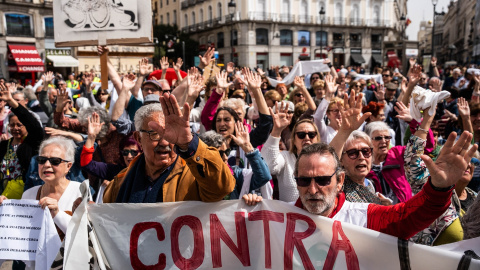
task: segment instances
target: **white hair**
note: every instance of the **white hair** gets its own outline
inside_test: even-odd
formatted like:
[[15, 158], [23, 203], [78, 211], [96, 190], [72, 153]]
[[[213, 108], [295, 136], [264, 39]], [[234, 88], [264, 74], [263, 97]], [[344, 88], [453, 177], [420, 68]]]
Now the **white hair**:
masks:
[[361, 139], [365, 141], [369, 146], [369, 147], [373, 148], [373, 145], [371, 139], [366, 133], [361, 131], [356, 130], [354, 131], [353, 131], [347, 139], [344, 145], [350, 145], [348, 144], [353, 143], [354, 140]]
[[80, 109], [80, 110], [78, 114], [78, 120], [81, 125], [86, 127], [88, 124], [88, 118], [92, 116], [93, 113], [95, 112], [99, 115], [100, 119], [100, 123], [102, 122], [106, 123], [102, 126], [101, 130], [97, 136], [99, 138], [104, 138], [107, 134], [109, 130], [109, 127], [111, 119], [107, 111], [103, 108], [99, 106], [93, 106], [89, 107]]
[[390, 128], [385, 122], [379, 121], [375, 121], [370, 123], [365, 127], [365, 133], [369, 136], [371, 137], [374, 132], [377, 131], [389, 131], [390, 129]]
[[136, 112], [134, 118], [135, 129], [138, 131], [141, 129], [144, 120], [149, 117], [153, 114], [159, 112], [163, 117], [163, 112], [162, 107], [160, 103], [154, 103], [146, 105], [145, 105], [141, 107]]
[[[245, 114], [245, 101], [241, 99], [235, 98], [231, 98], [226, 100], [225, 100], [221, 103], [219, 107], [224, 107], [222, 106], [228, 107], [234, 110], [238, 108], [239, 108], [242, 110], [244, 116]], [[243, 117], [241, 116], [239, 115], [239, 117]]]
[[64, 159], [69, 161], [70, 162], [74, 162], [75, 156], [75, 152], [76, 146], [73, 140], [66, 138], [62, 136], [53, 136], [41, 142], [39, 149], [39, 154], [42, 153], [42, 152], [45, 147], [53, 144], [62, 149], [63, 154], [64, 153], [65, 157]]

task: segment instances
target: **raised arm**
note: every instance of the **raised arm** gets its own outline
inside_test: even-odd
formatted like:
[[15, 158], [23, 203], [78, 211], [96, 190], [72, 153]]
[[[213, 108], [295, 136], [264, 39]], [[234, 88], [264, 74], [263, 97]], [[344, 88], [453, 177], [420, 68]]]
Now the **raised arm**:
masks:
[[265, 115], [270, 115], [270, 111], [268, 110], [268, 106], [265, 100], [261, 90], [261, 84], [262, 80], [260, 75], [255, 73], [254, 73], [249, 69], [244, 68], [245, 79], [246, 79], [248, 86], [248, 88], [250, 92], [253, 96], [257, 105], [258, 112]]
[[216, 76], [217, 86], [207, 101], [202, 112], [201, 117], [201, 121], [204, 126], [206, 131], [211, 130], [214, 123], [212, 123], [214, 115], [221, 100], [225, 92], [229, 87], [232, 83], [227, 83], [227, 75], [225, 71], [220, 72], [222, 73], [217, 73]]
[[313, 99], [309, 93], [306, 87], [303, 79], [297, 76], [294, 79], [294, 84], [301, 92], [304, 96], [305, 98], [305, 102], [310, 110], [315, 111], [317, 108], [315, 103]]
[[164, 56], [160, 60], [160, 64], [162, 71], [161, 78], [162, 80], [166, 78], [167, 68], [168, 70], [169, 65], [168, 58]]
[[[120, 77], [117, 72], [115, 68], [111, 62], [109, 58], [108, 57], [107, 65], [108, 71], [108, 75], [113, 84], [115, 89], [120, 89], [121, 85], [121, 81]], [[97, 49], [98, 54], [101, 55], [105, 53], [107, 54], [107, 58], [109, 53], [109, 48], [106, 46], [98, 46]]]
[[463, 130], [466, 131], [467, 131], [473, 134], [473, 128], [472, 124], [470, 120], [470, 108], [468, 102], [464, 99], [466, 98], [459, 97], [461, 98], [458, 98], [457, 102], [459, 114], [462, 119]]
[[352, 132], [360, 127], [371, 114], [369, 112], [362, 115], [361, 113], [362, 109], [362, 103], [363, 93], [361, 93], [357, 96], [355, 95], [355, 91], [351, 90], [350, 99], [346, 93], [344, 99], [344, 105], [342, 109], [342, 123], [339, 130], [335, 136], [329, 144], [334, 148], [339, 158], [342, 154], [344, 145], [346, 141]]
[[83, 136], [77, 133], [63, 130], [53, 128], [49, 127], [45, 127], [45, 131], [47, 135], [52, 136], [63, 136], [69, 138], [70, 138], [76, 142], [77, 143], [83, 142], [84, 140]]
[[215, 48], [213, 47], [209, 47], [203, 56], [199, 55], [200, 61], [199, 67], [200, 69], [204, 69], [205, 67], [209, 65], [212, 60], [213, 54], [214, 56]]
[[437, 67], [437, 59], [436, 57], [432, 57], [431, 59], [430, 66], [432, 67], [433, 75], [433, 76], [440, 77], [440, 74]]
[[129, 74], [123, 78], [123, 83], [121, 88], [119, 88], [118, 94], [118, 98], [113, 108], [111, 119], [113, 121], [117, 121], [123, 113], [125, 109], [125, 105], [129, 97], [129, 91], [136, 85], [134, 81], [135, 79], [135, 75], [131, 74]]
[[331, 63], [331, 60], [329, 58], [325, 58], [323, 63], [328, 65], [330, 69], [330, 75], [334, 77], [335, 78], [339, 77], [338, 76], [338, 75], [335, 68]]
[[179, 83], [182, 82], [183, 78], [181, 75], [180, 70], [181, 72], [181, 67], [183, 66], [183, 62], [182, 58], [178, 58], [176, 63], [175, 63], [173, 67], [177, 76], [177, 80]]
[[204, 86], [203, 81], [204, 83], [203, 77], [202, 75], [197, 73], [195, 76], [187, 76], [188, 91], [187, 92], [186, 102], [189, 104], [190, 108], [193, 108], [195, 102], [197, 98], [202, 90]]
[[325, 78], [325, 91], [326, 91], [324, 99], [321, 102], [316, 110], [314, 116], [313, 114], [314, 121], [320, 133], [322, 139], [323, 137], [324, 139], [327, 133], [327, 126], [324, 120], [325, 115], [327, 111], [330, 101], [331, 100], [333, 99], [337, 88], [335, 85], [335, 79], [334, 77], [330, 75], [326, 75]]
[[410, 97], [412, 93], [413, 90], [420, 80], [422, 76], [421, 75], [421, 66], [417, 64], [415, 64], [415, 65], [409, 72], [409, 80], [406, 92], [404, 93], [402, 101], [406, 106], [408, 106]]
[[[138, 97], [138, 94], [141, 88], [143, 82], [148, 75], [152, 70], [152, 68], [148, 63], [148, 59], [146, 58], [142, 58], [139, 62], [139, 67], [137, 80], [133, 88], [130, 89], [130, 91], [134, 97], [134, 98]], [[121, 89], [122, 87], [123, 86], [118, 86], [120, 87], [116, 89]]]

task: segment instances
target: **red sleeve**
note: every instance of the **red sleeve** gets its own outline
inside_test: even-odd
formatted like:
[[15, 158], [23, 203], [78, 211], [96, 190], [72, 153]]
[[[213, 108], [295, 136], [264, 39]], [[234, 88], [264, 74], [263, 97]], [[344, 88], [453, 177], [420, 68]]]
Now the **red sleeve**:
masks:
[[391, 206], [386, 206], [370, 204], [367, 211], [367, 228], [394, 236], [403, 239], [408, 239], [420, 231], [426, 228], [445, 212], [449, 206], [453, 188], [446, 192], [433, 190], [430, 180], [424, 185], [422, 190], [408, 201]]
[[88, 148], [84, 145], [82, 149], [81, 156], [80, 164], [82, 168], [88, 165], [92, 160], [94, 151], [95, 151], [94, 147]]
[[207, 131], [211, 130], [212, 128], [213, 123], [212, 123], [215, 113], [223, 95], [219, 95], [215, 90], [216, 89], [212, 89], [212, 93], [208, 100], [207, 101], [202, 111], [201, 116], [201, 121]]

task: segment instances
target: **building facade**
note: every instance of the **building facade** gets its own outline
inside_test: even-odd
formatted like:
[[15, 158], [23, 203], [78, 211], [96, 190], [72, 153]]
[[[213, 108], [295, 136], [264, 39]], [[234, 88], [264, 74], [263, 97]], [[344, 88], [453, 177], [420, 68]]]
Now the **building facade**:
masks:
[[[175, 24], [183, 31], [199, 42], [201, 50], [213, 44], [218, 52], [218, 61], [224, 63], [232, 61], [241, 66], [266, 68], [272, 65], [293, 65], [297, 59], [318, 59], [326, 57], [330, 58], [336, 66], [345, 65], [361, 65], [367, 68], [377, 65], [388, 64], [392, 58], [401, 58], [405, 23], [399, 19], [407, 13], [406, 0], [251, 0], [234, 0], [235, 8], [233, 14], [229, 13], [229, 0], [154, 0], [154, 10], [157, 10], [154, 22], [161, 24]], [[323, 20], [319, 13], [322, 7], [325, 12]]]

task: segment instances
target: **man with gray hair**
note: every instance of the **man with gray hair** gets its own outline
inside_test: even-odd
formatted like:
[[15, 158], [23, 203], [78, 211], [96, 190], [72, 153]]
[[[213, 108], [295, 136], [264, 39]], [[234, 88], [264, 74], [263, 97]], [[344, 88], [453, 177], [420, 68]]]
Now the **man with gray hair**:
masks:
[[221, 158], [217, 150], [210, 148], [198, 138], [196, 134], [191, 133], [189, 125], [189, 107], [186, 103], [182, 112], [174, 96], [166, 93], [160, 99], [161, 105], [157, 103], [143, 106], [137, 111], [134, 118], [135, 126], [134, 138], [140, 143], [144, 152], [133, 160], [128, 167], [118, 174], [112, 182], [107, 186], [103, 199], [104, 203], [145, 203], [168, 202], [191, 200], [210, 202], [220, 201], [235, 188], [235, 180], [228, 167]]

